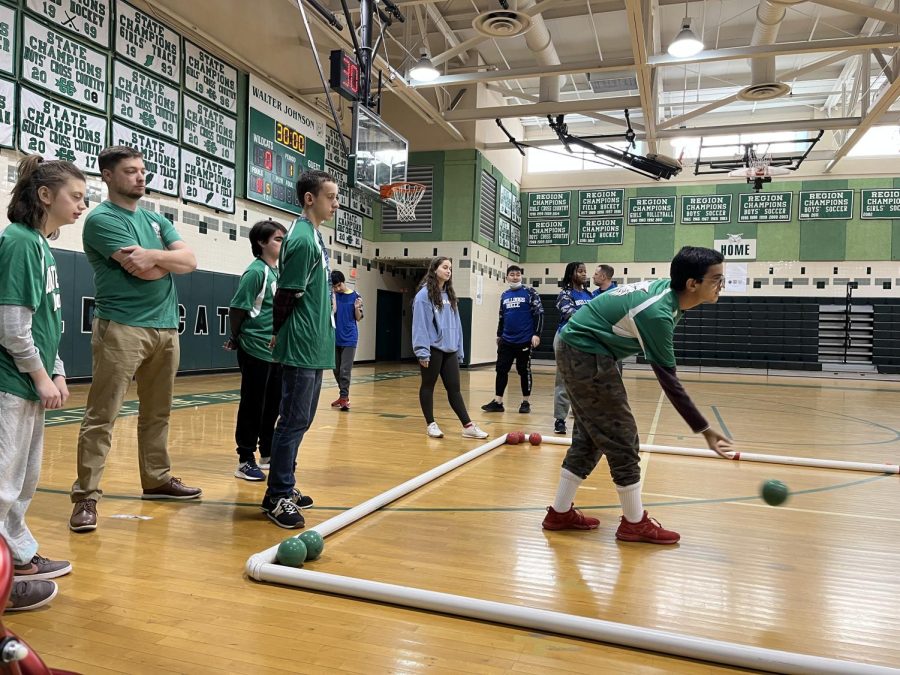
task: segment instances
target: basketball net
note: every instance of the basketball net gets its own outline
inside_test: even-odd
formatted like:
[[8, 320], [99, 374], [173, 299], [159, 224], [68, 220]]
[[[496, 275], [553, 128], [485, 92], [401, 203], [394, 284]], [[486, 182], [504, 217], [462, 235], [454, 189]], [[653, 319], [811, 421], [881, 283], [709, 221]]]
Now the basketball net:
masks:
[[382, 199], [389, 199], [393, 201], [397, 212], [397, 221], [408, 222], [416, 220], [416, 207], [426, 192], [426, 185], [412, 182], [399, 182], [386, 185], [380, 187], [380, 195]]

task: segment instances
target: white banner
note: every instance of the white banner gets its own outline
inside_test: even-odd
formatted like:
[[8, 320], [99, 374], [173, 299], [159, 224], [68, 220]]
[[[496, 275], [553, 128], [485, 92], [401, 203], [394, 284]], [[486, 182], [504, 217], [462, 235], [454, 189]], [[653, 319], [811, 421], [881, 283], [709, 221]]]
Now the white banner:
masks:
[[111, 0], [27, 0], [26, 4], [27, 8], [49, 21], [53, 22], [64, 28], [105, 48], [109, 48], [109, 29], [111, 14]]
[[13, 146], [16, 86], [14, 82], [0, 79], [0, 147], [12, 148]]
[[185, 94], [183, 98], [183, 105], [184, 109], [182, 143], [212, 155], [230, 164], [235, 164], [236, 132], [236, 120], [213, 107]]
[[113, 68], [114, 75], [113, 98], [113, 115], [144, 129], [177, 141], [178, 135], [178, 121], [180, 117], [178, 89], [157, 78], [153, 77], [116, 59]]
[[112, 145], [126, 145], [142, 151], [146, 172], [146, 184], [148, 189], [173, 196], [178, 196], [179, 173], [180, 169], [179, 156], [179, 149], [177, 145], [140, 132], [114, 121]]
[[744, 240], [739, 238], [739, 235], [735, 235], [735, 238], [731, 238], [724, 240], [714, 240], [714, 249], [722, 253], [726, 260], [739, 260], [746, 259], [751, 260], [756, 258], [756, 239]]
[[115, 47], [117, 53], [137, 64], [177, 84], [180, 79], [179, 67], [181, 60], [181, 39], [178, 33], [146, 14], [138, 10], [122, 0], [117, 0], [116, 11]]
[[48, 159], [70, 160], [87, 173], [99, 174], [97, 167], [97, 156], [106, 145], [107, 123], [105, 118], [89, 114], [50, 100], [22, 86], [20, 93], [19, 122], [19, 149], [27, 153], [37, 153]]
[[0, 5], [0, 72], [11, 75], [14, 75], [14, 48], [17, 42], [16, 27], [16, 10], [5, 5]]
[[351, 188], [349, 192], [350, 196], [350, 204], [349, 208], [354, 211], [360, 213], [366, 217], [371, 218], [373, 213], [372, 208], [372, 204], [373, 196], [369, 193], [357, 188]]
[[275, 120], [288, 125], [324, 147], [326, 146], [326, 124], [322, 116], [306, 112], [304, 106], [293, 100], [286, 94], [268, 84], [251, 74], [249, 80], [249, 87], [248, 106], [261, 112]]
[[181, 197], [185, 200], [201, 204], [213, 209], [234, 214], [235, 176], [234, 168], [203, 156], [186, 149], [181, 149]]
[[[341, 145], [341, 133], [329, 126], [326, 128], [326, 163], [342, 169], [346, 172], [348, 164], [347, 160], [347, 156], [344, 151], [344, 146]], [[345, 137], [346, 146], [349, 151], [350, 140]]]
[[185, 90], [232, 113], [237, 113], [237, 84], [238, 70], [185, 39], [184, 80]]
[[363, 219], [360, 215], [341, 209], [336, 213], [335, 220], [335, 234], [337, 242], [341, 243], [353, 248], [362, 250], [362, 231]]
[[25, 16], [23, 20], [22, 79], [54, 94], [103, 112], [107, 110], [107, 59], [106, 54], [82, 44], [76, 40], [68, 37], [55, 28], [49, 28]]
[[725, 265], [725, 292], [747, 292], [747, 285], [748, 263], [731, 262]]

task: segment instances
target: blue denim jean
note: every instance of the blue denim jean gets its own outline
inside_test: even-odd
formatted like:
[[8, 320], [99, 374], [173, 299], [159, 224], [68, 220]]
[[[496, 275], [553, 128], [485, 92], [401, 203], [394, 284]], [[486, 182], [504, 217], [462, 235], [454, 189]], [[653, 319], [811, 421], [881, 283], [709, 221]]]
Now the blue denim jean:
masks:
[[298, 452], [305, 433], [310, 427], [314, 418], [319, 399], [324, 371], [317, 369], [309, 369], [284, 366], [282, 373], [282, 395], [279, 414], [272, 441], [270, 465], [266, 497], [272, 500], [290, 496], [295, 484], [295, 471]]

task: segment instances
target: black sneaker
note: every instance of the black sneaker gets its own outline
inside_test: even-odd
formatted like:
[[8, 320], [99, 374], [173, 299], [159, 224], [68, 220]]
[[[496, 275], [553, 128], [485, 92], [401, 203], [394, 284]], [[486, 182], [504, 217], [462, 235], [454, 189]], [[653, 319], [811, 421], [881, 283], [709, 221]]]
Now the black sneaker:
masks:
[[518, 412], [522, 414], [527, 414], [531, 412], [530, 402], [526, 400], [523, 400], [519, 408]]
[[276, 500], [272, 500], [268, 497], [264, 497], [261, 508], [267, 517], [280, 527], [287, 529], [295, 529], [305, 527], [305, 520], [293, 502], [290, 498], [279, 498]]
[[291, 499], [294, 505], [300, 509], [307, 509], [312, 507], [314, 503], [312, 498], [306, 495], [301, 494], [299, 490], [293, 487]]
[[564, 419], [556, 419], [554, 426], [554, 432], [557, 434], [566, 434], [567, 430], [566, 423]]
[[503, 404], [496, 401], [497, 400], [493, 400], [486, 404], [481, 406], [481, 409], [486, 412], [505, 412], [505, 408]]

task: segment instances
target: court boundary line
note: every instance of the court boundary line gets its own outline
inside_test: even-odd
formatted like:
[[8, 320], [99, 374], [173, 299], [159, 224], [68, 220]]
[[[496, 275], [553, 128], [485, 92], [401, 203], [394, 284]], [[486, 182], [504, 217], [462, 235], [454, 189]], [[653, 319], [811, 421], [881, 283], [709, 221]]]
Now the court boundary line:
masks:
[[[275, 561], [278, 545], [249, 556], [245, 566], [246, 574], [253, 579], [415, 609], [537, 630], [708, 662], [785, 673], [819, 672], [836, 675], [851, 671], [862, 674], [896, 674], [900, 671], [889, 667], [777, 650], [635, 626], [563, 613], [398, 585], [277, 565]], [[362, 519], [398, 499], [505, 444], [504, 435], [374, 497], [308, 530], [317, 532], [324, 538]], [[571, 439], [547, 439], [553, 445], [571, 445]]]

